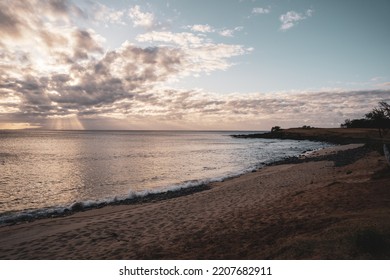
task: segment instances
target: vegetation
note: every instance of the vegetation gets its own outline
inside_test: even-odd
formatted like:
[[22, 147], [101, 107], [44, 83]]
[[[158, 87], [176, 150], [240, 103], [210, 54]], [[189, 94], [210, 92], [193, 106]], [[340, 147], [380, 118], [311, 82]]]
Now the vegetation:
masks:
[[387, 134], [390, 129], [390, 104], [383, 101], [379, 102], [378, 106], [371, 111], [369, 113], [365, 114], [365, 118], [352, 120], [348, 119], [340, 126], [346, 128], [375, 128], [379, 129], [380, 136], [382, 137]]
[[275, 126], [271, 128], [271, 133], [280, 131], [281, 129], [281, 127], [279, 126]]

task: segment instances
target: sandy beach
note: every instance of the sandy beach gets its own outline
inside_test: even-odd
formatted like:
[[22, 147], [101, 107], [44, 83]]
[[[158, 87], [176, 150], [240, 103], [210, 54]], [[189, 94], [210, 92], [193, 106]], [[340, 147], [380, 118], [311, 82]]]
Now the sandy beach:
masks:
[[[179, 197], [130, 205], [111, 206], [77, 213], [69, 216], [43, 219], [0, 228], [0, 259], [7, 259], [388, 259], [390, 255], [390, 190], [389, 186], [390, 172], [383, 156], [373, 150], [368, 150], [354, 162], [339, 164], [335, 161], [326, 159], [292, 164], [284, 164], [266, 167], [254, 172], [211, 185], [203, 191]], [[340, 154], [341, 147], [336, 147]]]
[[[262, 1], [250, 0], [198, 1], [0, 0], [0, 260], [300, 260], [305, 259], [390, 260], [390, 0], [354, 1]], [[31, 278], [28, 267], [18, 264], [5, 279], [21, 277]], [[304, 280], [303, 273], [283, 269], [288, 278], [299, 277]], [[346, 277], [334, 270], [335, 278], [361, 280], [349, 275], [345, 266]], [[51, 270], [49, 276], [66, 278], [61, 269]], [[313, 269], [309, 265], [307, 270], [332, 273], [334, 269]], [[93, 273], [82, 277], [75, 268], [75, 278], [93, 278]], [[235, 270], [235, 276], [246, 276], [247, 272]], [[115, 276], [122, 276], [116, 267]]]

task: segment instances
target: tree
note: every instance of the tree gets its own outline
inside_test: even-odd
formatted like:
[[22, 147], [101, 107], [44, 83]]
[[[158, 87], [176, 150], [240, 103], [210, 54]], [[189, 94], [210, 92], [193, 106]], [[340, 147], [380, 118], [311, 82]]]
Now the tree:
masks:
[[370, 112], [365, 115], [366, 119], [372, 121], [375, 127], [379, 129], [379, 132], [381, 137], [385, 136], [388, 132], [390, 128], [390, 105], [383, 101], [378, 103], [379, 106], [375, 108]]
[[379, 129], [380, 135], [383, 137], [390, 128], [390, 105], [384, 101], [378, 103], [378, 107], [374, 108], [370, 113], [365, 114], [365, 118], [359, 119], [352, 119], [354, 120], [346, 119], [345, 122], [340, 126], [346, 128], [375, 128]]
[[342, 125], [341, 123], [341, 127], [344, 128], [350, 128], [352, 123], [353, 122], [349, 119], [346, 119]]
[[349, 120], [351, 119], [346, 119], [344, 123], [342, 124], [341, 125], [342, 128], [377, 128], [374, 121], [367, 119], [357, 119]]
[[390, 128], [390, 105], [383, 101], [379, 102], [379, 106], [375, 108], [370, 112], [365, 115], [366, 118], [373, 121], [378, 127], [380, 136], [382, 138], [383, 142], [383, 149], [385, 157], [389, 165], [390, 165], [390, 146], [383, 137], [389, 132]]
[[275, 126], [271, 128], [271, 133], [280, 131], [281, 129], [281, 127], [279, 126]]

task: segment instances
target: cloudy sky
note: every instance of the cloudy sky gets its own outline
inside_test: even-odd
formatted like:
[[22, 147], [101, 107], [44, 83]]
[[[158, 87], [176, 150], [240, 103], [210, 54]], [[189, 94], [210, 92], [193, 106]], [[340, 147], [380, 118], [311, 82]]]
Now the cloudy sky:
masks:
[[310, 125], [325, 127], [336, 127], [347, 118], [360, 118], [380, 101], [390, 102], [390, 1], [386, 0], [310, 0], [161, 0], [139, 1], [134, 0], [102, 1], [53, 0], [41, 1], [0, 0], [0, 128], [99, 129], [186, 129], [261, 130], [276, 125], [287, 127]]

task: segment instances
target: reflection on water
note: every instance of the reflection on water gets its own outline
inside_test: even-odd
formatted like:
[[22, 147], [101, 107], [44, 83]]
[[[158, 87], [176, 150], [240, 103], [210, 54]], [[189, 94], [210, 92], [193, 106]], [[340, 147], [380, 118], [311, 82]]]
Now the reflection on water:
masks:
[[115, 197], [126, 197], [129, 192], [159, 188], [180, 184], [188, 181], [230, 176], [250, 169], [270, 160], [298, 154], [306, 150], [320, 148], [323, 144], [304, 141], [245, 139], [239, 139], [228, 137], [234, 132], [207, 132], [105, 131], [0, 131], [0, 212], [14, 211], [64, 205], [68, 205], [75, 201], [98, 200]]

